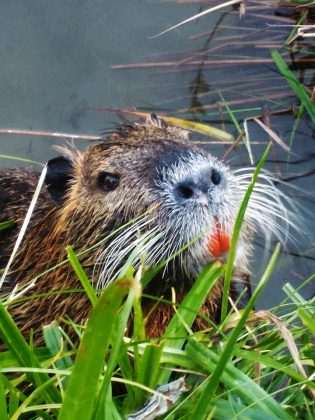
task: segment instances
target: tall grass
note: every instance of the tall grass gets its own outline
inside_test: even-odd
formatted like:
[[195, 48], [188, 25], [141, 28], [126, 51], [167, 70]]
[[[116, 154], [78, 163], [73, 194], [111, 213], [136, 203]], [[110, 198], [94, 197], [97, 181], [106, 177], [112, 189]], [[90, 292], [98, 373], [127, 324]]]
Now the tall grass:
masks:
[[[276, 313], [253, 312], [252, 307], [274, 268], [279, 251], [277, 247], [253, 296], [246, 308], [240, 313], [230, 313], [224, 323], [196, 333], [191, 332], [191, 326], [201, 303], [213, 285], [224, 272], [225, 267], [215, 264], [202, 273], [185, 299], [179, 306], [164, 335], [159, 339], [145, 339], [142, 326], [145, 322], [140, 311], [131, 339], [123, 335], [133, 308], [139, 303], [139, 281], [130, 269], [127, 275], [109, 286], [98, 299], [90, 318], [85, 327], [76, 327], [82, 336], [79, 345], [69, 348], [65, 334], [56, 323], [45, 331], [46, 347], [35, 348], [24, 340], [4, 306], [0, 306], [0, 334], [7, 347], [0, 355], [0, 385], [1, 417], [16, 419], [25, 412], [31, 418], [94, 419], [123, 418], [128, 413], [137, 410], [154, 391], [155, 386], [183, 375], [190, 388], [172, 408], [172, 413], [166, 418], [208, 418], [211, 412], [213, 418], [313, 418], [315, 389], [314, 376], [314, 301], [304, 301], [298, 293], [287, 285], [287, 312], [281, 319], [276, 317]], [[114, 396], [112, 388], [115, 383], [124, 384], [120, 389], [114, 386]]]
[[[163, 402], [171, 396], [160, 387], [155, 391], [156, 386], [183, 377], [186, 384], [185, 391], [174, 404], [169, 402], [170, 411], [165, 418], [235, 418], [272, 419], [313, 418], [315, 389], [314, 348], [315, 329], [313, 325], [315, 310], [314, 299], [307, 302], [290, 286], [286, 286], [287, 301], [273, 312], [254, 312], [253, 307], [274, 268], [281, 247], [277, 246], [253, 295], [245, 309], [239, 312], [233, 310], [223, 317], [221, 323], [205, 330], [193, 332], [191, 328], [201, 305], [215, 283], [224, 275], [229, 277], [237, 238], [252, 186], [243, 202], [233, 236], [231, 258], [226, 265], [215, 263], [204, 269], [181, 304], [169, 302], [176, 311], [162, 338], [148, 339], [145, 335], [145, 321], [141, 309], [141, 272], [135, 273], [131, 266], [126, 268], [124, 277], [117, 280], [106, 288], [99, 298], [94, 292], [73, 250], [68, 247], [68, 257], [93, 305], [91, 316], [84, 327], [72, 324], [80, 337], [77, 344], [72, 342], [60, 325], [55, 322], [44, 329], [46, 347], [38, 348], [25, 341], [3, 303], [0, 303], [0, 335], [7, 348], [0, 355], [0, 419], [36, 418], [83, 419], [121, 419], [143, 407], [146, 398], [156, 401], [151, 395], [159, 395], [156, 410], [160, 410]], [[128, 339], [124, 333], [134, 312], [133, 332]], [[253, 185], [265, 158], [265, 154], [253, 177]], [[278, 310], [287, 308], [281, 318], [277, 317]], [[149, 273], [143, 275], [143, 281], [153, 276]], [[135, 414], [134, 418], [141, 419], [141, 415]]]

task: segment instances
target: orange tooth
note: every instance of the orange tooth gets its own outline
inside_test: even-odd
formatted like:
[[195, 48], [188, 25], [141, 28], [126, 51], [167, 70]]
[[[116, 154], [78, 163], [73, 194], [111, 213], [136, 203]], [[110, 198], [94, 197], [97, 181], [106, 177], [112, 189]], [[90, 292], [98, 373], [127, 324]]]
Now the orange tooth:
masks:
[[228, 251], [230, 247], [230, 236], [223, 230], [222, 225], [218, 222], [216, 222], [216, 226], [215, 230], [211, 236], [209, 242], [209, 249], [213, 257], [218, 257], [222, 254]]

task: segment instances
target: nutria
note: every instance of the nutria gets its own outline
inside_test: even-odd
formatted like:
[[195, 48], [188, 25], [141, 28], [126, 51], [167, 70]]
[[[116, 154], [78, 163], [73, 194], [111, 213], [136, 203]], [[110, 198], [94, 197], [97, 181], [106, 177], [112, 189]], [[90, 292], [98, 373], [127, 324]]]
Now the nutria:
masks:
[[[26, 234], [5, 283], [5, 291], [11, 290], [17, 283], [21, 286], [66, 258], [65, 246], [72, 245], [77, 253], [89, 248], [122, 226], [127, 225], [109, 239], [81, 256], [80, 260], [91, 281], [101, 288], [113, 280], [137, 244], [141, 249], [141, 257], [150, 268], [196, 238], [195, 242], [167, 265], [148, 286], [148, 293], [169, 298], [171, 287], [176, 289], [178, 296], [183, 296], [204, 267], [216, 258], [224, 258], [239, 208], [252, 174], [246, 170], [233, 171], [212, 155], [190, 142], [187, 131], [165, 125], [153, 115], [149, 123], [142, 125], [124, 126], [111, 133], [99, 143], [91, 145], [83, 152], [64, 149], [64, 155], [48, 161], [46, 186], [41, 193]], [[253, 195], [240, 233], [230, 294], [234, 301], [242, 293], [239, 305], [243, 305], [250, 295], [248, 260], [252, 248], [251, 244], [256, 225], [261, 224], [271, 231], [275, 225], [273, 214], [281, 215], [282, 205], [279, 200], [272, 203], [276, 189], [267, 183]], [[10, 306], [10, 312], [23, 333], [27, 338], [32, 328], [37, 342], [41, 342], [41, 327], [55, 319], [68, 318], [79, 323], [87, 318], [92, 306], [84, 292], [47, 295]], [[6, 264], [38, 179], [38, 174], [22, 169], [0, 169], [1, 220], [12, 220], [16, 223], [11, 229], [0, 232], [0, 261], [3, 268]], [[26, 295], [83, 288], [69, 264], [64, 264], [38, 278]], [[172, 313], [170, 306], [159, 304], [147, 321], [148, 336], [160, 336]], [[211, 319], [216, 319], [221, 299], [222, 285], [218, 284], [210, 293], [202, 309]], [[134, 265], [139, 264], [139, 258], [134, 258]], [[215, 238], [214, 249], [210, 238]]]

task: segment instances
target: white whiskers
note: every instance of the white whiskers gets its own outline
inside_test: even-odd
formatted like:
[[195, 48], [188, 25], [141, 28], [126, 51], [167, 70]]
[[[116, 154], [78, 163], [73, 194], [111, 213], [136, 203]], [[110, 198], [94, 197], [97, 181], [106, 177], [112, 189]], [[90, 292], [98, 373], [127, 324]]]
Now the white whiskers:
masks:
[[[258, 180], [255, 185], [246, 210], [246, 215], [259, 233], [264, 235], [267, 248], [273, 235], [284, 245], [289, 240], [293, 240], [292, 234], [289, 230], [293, 229], [296, 233], [300, 231], [297, 221], [297, 207], [290, 198], [275, 186], [275, 182], [284, 184], [267, 171], [263, 170], [258, 176]], [[253, 168], [243, 168], [233, 171], [238, 187], [244, 195], [253, 176]]]

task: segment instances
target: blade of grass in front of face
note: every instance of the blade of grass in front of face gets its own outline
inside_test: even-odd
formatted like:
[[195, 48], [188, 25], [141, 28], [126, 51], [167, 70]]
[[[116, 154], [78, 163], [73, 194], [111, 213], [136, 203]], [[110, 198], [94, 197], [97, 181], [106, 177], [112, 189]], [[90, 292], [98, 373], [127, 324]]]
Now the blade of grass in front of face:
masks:
[[[219, 262], [216, 262], [205, 268], [194, 283], [192, 287], [179, 306], [176, 313], [170, 322], [163, 336], [166, 339], [163, 345], [176, 349], [182, 348], [187, 336], [187, 328], [191, 327], [199, 310], [213, 286], [222, 275], [224, 269]], [[171, 372], [167, 370], [162, 370], [158, 378], [158, 383], [162, 384], [168, 382]]]
[[6, 222], [1, 222], [0, 225], [0, 231], [3, 230], [7, 229], [13, 226], [15, 224], [11, 221], [4, 221]]
[[[77, 253], [78, 258], [79, 257], [86, 254], [99, 247], [99, 246], [115, 236], [115, 235], [123, 230], [127, 227], [134, 223], [138, 220], [146, 215], [151, 213], [155, 207], [154, 207], [136, 217], [113, 231], [100, 240], [95, 244]], [[42, 272], [28, 282], [21, 288], [17, 288], [18, 292], [22, 291], [24, 287], [27, 287], [31, 282], [35, 282], [39, 279], [45, 276], [57, 268], [62, 266], [68, 263], [68, 259], [66, 259], [54, 265], [48, 269]], [[35, 294], [30, 297], [23, 299], [12, 299], [8, 302], [6, 302], [7, 305], [11, 305], [16, 303], [17, 301], [21, 301], [30, 299], [34, 297], [44, 296], [47, 294]], [[73, 289], [73, 291], [69, 289], [70, 290], [54, 292], [57, 293], [73, 293], [71, 292], [81, 293], [81, 289]], [[48, 294], [55, 294], [51, 290]]]
[[141, 302], [141, 296], [140, 298], [136, 297], [134, 301], [133, 310], [133, 336], [132, 334], [133, 341], [139, 341], [144, 340], [146, 339], [145, 322], [142, 309]]
[[[24, 367], [28, 367], [41, 368], [41, 365], [34, 353], [26, 342], [20, 331], [1, 301], [0, 302], [0, 336], [17, 361]], [[42, 395], [46, 402], [53, 403], [60, 401], [60, 395], [55, 386], [51, 384], [43, 391]], [[36, 387], [38, 386], [37, 380], [41, 383], [46, 383], [49, 378], [47, 374], [41, 373], [35, 376], [30, 372], [26, 374], [31, 383]]]
[[134, 280], [117, 280], [108, 286], [103, 292], [89, 319], [78, 350], [76, 359], [65, 394], [64, 400], [59, 415], [59, 420], [66, 420], [82, 418], [86, 420], [91, 418], [95, 401], [99, 388], [99, 378], [104, 365], [105, 356], [108, 352], [115, 323], [114, 321], [118, 315], [123, 299], [127, 294], [129, 289], [133, 289], [136, 286]]
[[245, 214], [248, 203], [256, 182], [261, 169], [266, 159], [268, 154], [271, 147], [271, 142], [266, 149], [262, 157], [255, 170], [253, 175], [252, 180], [246, 192], [239, 210], [236, 220], [231, 241], [231, 244], [228, 256], [225, 275], [224, 282], [222, 299], [221, 314], [221, 323], [223, 323], [226, 318], [227, 314], [229, 293], [231, 284], [235, 254], [236, 254], [237, 242]]
[[[61, 370], [65, 369], [69, 369], [73, 364], [72, 358], [68, 355], [64, 355], [67, 351], [67, 347], [64, 339], [59, 327], [58, 321], [54, 321], [48, 325], [43, 327], [43, 335], [45, 343], [50, 352], [50, 353], [53, 358], [52, 364]], [[58, 381], [60, 391], [62, 396], [69, 379], [69, 376], [59, 375], [61, 374], [56, 373], [56, 377]]]
[[10, 254], [9, 259], [6, 264], [0, 278], [0, 290], [4, 282], [16, 255], [20, 246], [24, 236], [32, 215], [37, 201], [43, 184], [47, 173], [47, 165], [45, 165], [42, 170], [36, 185], [36, 187], [30, 203], [27, 209], [27, 212], [25, 216], [22, 224], [15, 241], [13, 249]]
[[[225, 346], [222, 354], [212, 374], [205, 382], [203, 391], [195, 405], [195, 406], [191, 414], [192, 418], [203, 418], [206, 414], [210, 412], [212, 405], [212, 399], [215, 392], [220, 381], [226, 365], [231, 357], [238, 338], [254, 305], [270, 277], [280, 251], [280, 245], [278, 244], [262, 277], [248, 303], [244, 309], [240, 319], [238, 323], [233, 330]], [[289, 415], [282, 418], [291, 418]]]
[[[51, 356], [55, 356], [62, 351], [66, 351], [62, 334], [60, 332], [58, 323], [54, 320], [50, 325], [44, 326], [43, 331], [44, 340], [46, 345], [50, 352]], [[70, 356], [64, 356], [55, 361], [55, 366], [60, 369], [65, 369], [69, 368], [73, 364], [72, 360]]]
[[281, 73], [285, 78], [292, 89], [305, 107], [315, 125], [315, 107], [303, 84], [301, 84], [293, 72], [289, 69], [287, 65], [277, 50], [272, 50], [271, 53], [272, 57]]
[[166, 259], [160, 262], [157, 266], [153, 268], [148, 270], [142, 277], [141, 281], [142, 285], [144, 289], [149, 283], [160, 271], [163, 268], [171, 261], [174, 259], [184, 251], [199, 240], [203, 235], [201, 234], [199, 235], [198, 235]]
[[[133, 407], [136, 400], [135, 392], [137, 392], [137, 388], [129, 384], [128, 381], [135, 382], [135, 376], [137, 371], [139, 371], [141, 363], [141, 357], [138, 351], [138, 345], [135, 344], [132, 348], [133, 354], [133, 359], [131, 364], [131, 359], [128, 353], [128, 348], [126, 345], [122, 347], [120, 352], [117, 358], [117, 360], [122, 377], [127, 380], [126, 387], [127, 393], [127, 397], [125, 400], [127, 406]], [[131, 343], [146, 340], [146, 338], [143, 315], [140, 301], [141, 297], [136, 295], [133, 304], [133, 333]]]
[[92, 286], [89, 280], [78, 259], [72, 247], [67, 245], [66, 249], [67, 255], [71, 265], [85, 290], [87, 294], [93, 307], [95, 307], [97, 303], [98, 299]]
[[[137, 280], [133, 280], [135, 286], [131, 288], [127, 298], [122, 307], [119, 313], [112, 321], [113, 325], [110, 341], [111, 349], [109, 359], [104, 376], [100, 393], [100, 397], [98, 401], [92, 417], [93, 419], [101, 416], [104, 410], [104, 406], [109, 399], [109, 395], [111, 395], [111, 390], [110, 386], [113, 373], [117, 365], [117, 361], [119, 356], [125, 348], [125, 344], [123, 340], [127, 325], [132, 311], [134, 300], [140, 293], [140, 283], [136, 283]], [[133, 278], [134, 270], [131, 265], [126, 272], [125, 278], [120, 280], [130, 281], [129, 279]], [[112, 418], [112, 417], [107, 406], [107, 413], [105, 418]]]

